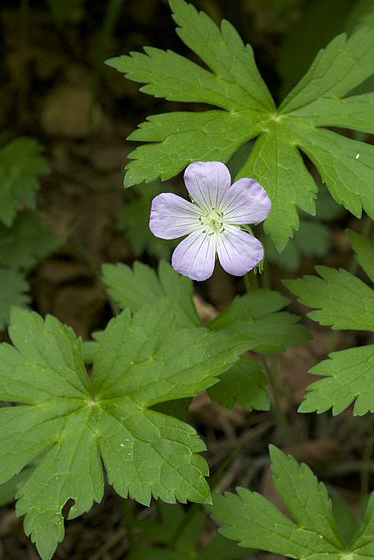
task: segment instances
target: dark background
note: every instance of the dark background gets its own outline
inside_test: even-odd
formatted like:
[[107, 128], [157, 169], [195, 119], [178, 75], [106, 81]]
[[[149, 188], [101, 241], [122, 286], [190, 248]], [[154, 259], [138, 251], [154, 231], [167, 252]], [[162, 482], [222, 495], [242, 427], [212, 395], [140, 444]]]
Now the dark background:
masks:
[[[66, 239], [58, 251], [42, 262], [30, 275], [32, 307], [43, 315], [49, 312], [71, 326], [86, 340], [92, 331], [103, 327], [112, 313], [100, 279], [100, 267], [103, 262], [124, 262], [130, 265], [136, 258], [155, 267], [159, 256], [168, 256], [171, 246], [163, 243], [157, 247], [136, 243], [137, 231], [131, 233], [126, 208], [140, 196], [134, 189], [123, 190], [123, 167], [133, 146], [125, 137], [148, 115], [171, 110], [202, 107], [158, 100], [139, 92], [138, 86], [103, 64], [104, 60], [148, 45], [177, 51], [196, 60], [176, 35], [167, 2], [159, 0], [52, 2], [2, 0], [0, 10], [2, 64], [0, 68], [0, 147], [18, 136], [26, 135], [36, 138], [44, 145], [51, 172], [43, 178], [36, 212], [52, 230]], [[288, 441], [272, 413], [247, 413], [238, 407], [228, 411], [215, 405], [202, 393], [195, 398], [189, 417], [207, 443], [212, 473], [244, 434], [253, 433], [224, 475], [221, 491], [240, 485], [256, 489], [277, 503], [269, 472], [267, 447], [270, 441], [310, 464], [317, 474], [350, 503], [355, 512], [359, 512], [360, 500], [372, 483], [372, 417], [352, 418], [350, 410], [334, 419], [331, 415], [296, 415], [296, 409], [310, 380], [307, 370], [332, 350], [370, 341], [365, 336], [358, 339], [355, 333], [336, 334], [307, 320], [314, 338], [310, 343], [289, 350], [280, 357], [278, 377], [281, 405], [292, 429], [292, 439]], [[260, 70], [276, 100], [280, 100], [308, 67], [316, 51], [342, 30], [351, 31], [369, 3], [338, 0], [194, 0], [193, 5], [207, 12], [217, 23], [224, 17], [236, 27], [244, 40], [252, 44]], [[67, 537], [54, 556], [57, 560], [115, 560], [124, 557], [127, 549], [121, 501], [108, 488], [105, 500], [85, 516], [67, 524]], [[343, 212], [329, 224], [329, 249], [325, 255], [303, 257], [294, 271], [273, 262], [268, 271], [271, 287], [283, 290], [280, 279], [312, 272], [316, 263], [346, 267], [351, 265], [351, 251], [344, 234], [344, 227], [359, 228], [359, 221]], [[233, 279], [217, 268], [211, 280], [196, 287], [198, 311], [207, 320], [245, 289], [242, 279]], [[0, 560], [34, 560], [39, 557], [22, 531], [22, 522], [15, 517], [13, 506], [9, 505], [0, 511]], [[181, 177], [167, 183], [177, 190], [182, 188]], [[139, 227], [147, 238], [147, 216]], [[305, 313], [304, 309], [293, 302], [293, 312]], [[142, 515], [143, 508], [135, 505], [135, 512]], [[62, 11], [71, 2], [71, 10]]]

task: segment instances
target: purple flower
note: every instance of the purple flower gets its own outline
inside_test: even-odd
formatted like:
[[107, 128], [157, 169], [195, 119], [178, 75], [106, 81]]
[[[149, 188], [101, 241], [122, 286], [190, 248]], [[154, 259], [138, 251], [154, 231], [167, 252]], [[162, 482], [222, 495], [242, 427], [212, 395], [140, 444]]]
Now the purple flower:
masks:
[[242, 230], [239, 225], [248, 224], [256, 224], [265, 220], [271, 210], [271, 202], [263, 187], [253, 179], [245, 178], [240, 179], [231, 185], [230, 172], [222, 162], [197, 162], [189, 165], [184, 172], [184, 181], [192, 202], [186, 200], [172, 193], [163, 193], [153, 199], [150, 218], [150, 229], [155, 236], [165, 239], [172, 239], [187, 235], [185, 239], [177, 246], [172, 255], [172, 266], [177, 272], [194, 280], [203, 281], [212, 275], [217, 254], [221, 265], [229, 274], [241, 276], [253, 269], [263, 259], [264, 253], [262, 245], [254, 236]]

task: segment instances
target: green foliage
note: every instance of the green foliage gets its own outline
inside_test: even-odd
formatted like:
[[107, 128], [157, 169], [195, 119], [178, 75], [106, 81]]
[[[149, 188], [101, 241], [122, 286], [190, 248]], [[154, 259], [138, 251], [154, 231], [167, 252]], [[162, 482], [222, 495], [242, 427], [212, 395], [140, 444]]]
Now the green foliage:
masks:
[[219, 29], [208, 17], [183, 0], [170, 0], [178, 35], [205, 63], [207, 69], [173, 52], [146, 47], [145, 54], [134, 53], [109, 60], [109, 64], [126, 75], [129, 79], [145, 84], [140, 91], [173, 101], [198, 102], [212, 105], [219, 108], [201, 112], [176, 112], [149, 117], [128, 139], [144, 142], [131, 153], [125, 179], [125, 186], [172, 177], [194, 160], [211, 160], [228, 161], [241, 145], [258, 136], [255, 146], [236, 177], [253, 177], [264, 185], [272, 201], [272, 210], [264, 226], [279, 250], [283, 249], [299, 224], [297, 208], [314, 215], [317, 185], [305, 166], [301, 152], [312, 160], [334, 199], [359, 218], [363, 209], [374, 218], [374, 204], [372, 194], [373, 146], [344, 137], [323, 127], [344, 127], [370, 133], [374, 131], [374, 94], [342, 98], [374, 73], [374, 35], [369, 28], [361, 28], [348, 39], [344, 34], [337, 36], [324, 50], [319, 52], [310, 69], [277, 109], [266, 86], [259, 75], [250, 45], [245, 46], [234, 28], [225, 20]]
[[7, 226], [11, 226], [18, 212], [25, 206], [35, 208], [35, 195], [39, 185], [38, 176], [47, 173], [49, 170], [45, 159], [41, 154], [43, 150], [40, 144], [34, 139], [24, 137], [11, 141], [4, 147], [0, 151], [0, 221]]
[[41, 223], [37, 216], [31, 214], [23, 213], [18, 215], [13, 224], [12, 228], [8, 228], [0, 224], [0, 263], [13, 268], [28, 269], [33, 267], [57, 249], [63, 243], [63, 238], [56, 235]]
[[231, 541], [218, 534], [209, 544], [202, 548], [199, 547], [198, 542], [203, 533], [206, 522], [205, 512], [198, 511], [189, 519], [181, 506], [160, 504], [159, 510], [160, 516], [159, 520], [148, 519], [137, 523], [137, 534], [139, 538], [153, 543], [152, 547], [138, 548], [129, 556], [129, 560], [161, 560], [178, 558], [178, 560], [235, 560], [241, 558], [249, 558], [248, 552], [240, 548]]
[[[361, 280], [343, 269], [338, 270], [325, 267], [315, 267], [321, 277], [306, 276], [302, 279], [284, 281], [285, 285], [298, 297], [301, 303], [317, 309], [308, 313], [309, 317], [323, 325], [331, 325], [333, 329], [350, 329], [374, 332], [374, 291]], [[323, 412], [332, 407], [333, 414], [338, 414], [355, 401], [354, 414], [361, 415], [374, 410], [374, 394], [372, 388], [372, 378], [374, 371], [374, 344], [331, 353], [328, 360], [322, 361], [310, 371], [325, 378], [312, 384], [300, 408], [301, 412]], [[372, 244], [357, 233], [348, 232], [359, 263], [373, 282], [374, 276], [374, 248]]]
[[15, 476], [5, 483], [0, 485], [0, 507], [2, 507], [13, 502], [17, 493], [19, 486], [24, 482], [31, 471], [31, 467], [28, 467]]
[[193, 284], [191, 280], [178, 274], [164, 261], [160, 261], [158, 269], [158, 275], [149, 267], [139, 262], [134, 263], [133, 269], [121, 263], [114, 265], [105, 263], [102, 268], [103, 274], [103, 281], [112, 299], [123, 309], [130, 308], [132, 312], [139, 309], [144, 305], [166, 297], [172, 301], [172, 305], [176, 319], [178, 325], [186, 327], [197, 326], [201, 324], [192, 299], [193, 291]]
[[220, 381], [208, 390], [210, 397], [215, 401], [228, 408], [232, 408], [237, 401], [245, 410], [268, 410], [270, 406], [269, 397], [267, 390], [267, 379], [260, 365], [255, 361], [243, 355], [231, 368], [231, 369], [220, 376]]
[[10, 310], [12, 306], [18, 306], [22, 307], [28, 303], [30, 299], [27, 293], [29, 287], [27, 282], [24, 278], [20, 271], [6, 268], [0, 268], [0, 299], [1, 303], [0, 308], [0, 330], [4, 329], [9, 322]]
[[261, 495], [242, 488], [237, 488], [237, 494], [226, 493], [223, 497], [218, 495], [214, 498], [213, 518], [225, 526], [221, 531], [224, 536], [240, 542], [242, 547], [250, 547], [301, 560], [307, 558], [315, 560], [369, 560], [374, 552], [374, 493], [369, 502], [365, 517], [357, 534], [350, 543], [346, 543], [344, 537], [340, 534], [333, 515], [331, 503], [324, 485], [320, 483], [308, 467], [304, 464], [299, 465], [294, 458], [285, 455], [275, 447], [271, 447], [272, 468], [274, 483], [292, 519], [287, 517]]
[[143, 504], [149, 504], [151, 496], [170, 503], [188, 500], [205, 503], [210, 501], [209, 488], [205, 480], [208, 471], [205, 460], [197, 454], [205, 448], [192, 426], [149, 408], [158, 403], [188, 397], [213, 384], [216, 376], [228, 369], [247, 347], [238, 337], [220, 333], [210, 333], [201, 328], [181, 329], [176, 327], [169, 300], [163, 299], [152, 305], [144, 306], [131, 317], [130, 311], [125, 311], [110, 322], [101, 337], [94, 361], [92, 376], [88, 377], [83, 363], [82, 342], [74, 336], [73, 331], [49, 315], [45, 321], [35, 313], [17, 309], [13, 311], [9, 333], [14, 346], [0, 344], [0, 399], [24, 405], [0, 408], [1, 425], [0, 444], [0, 484], [5, 483], [36, 459], [40, 458], [25, 481], [18, 488], [17, 515], [25, 515], [24, 530], [35, 542], [43, 560], [49, 560], [64, 535], [62, 508], [69, 499], [75, 500], [67, 518], [72, 519], [91, 508], [93, 502], [102, 500], [104, 483], [101, 460], [106, 470], [109, 481], [119, 495], [132, 498]]
[[36, 192], [39, 187], [38, 176], [49, 171], [45, 158], [41, 155], [43, 150], [41, 146], [36, 140], [24, 136], [9, 143], [0, 150], [0, 309], [0, 329], [4, 328], [9, 322], [9, 313], [11, 306], [24, 306], [30, 299], [26, 293], [29, 287], [25, 277], [26, 272], [32, 268], [60, 245], [62, 240], [45, 227], [35, 215], [24, 213], [18, 214], [24, 207], [34, 208]]
[[281, 253], [278, 252], [275, 245], [269, 237], [266, 239], [267, 245], [267, 257], [289, 271], [294, 272], [299, 269], [303, 257], [310, 258], [310, 257], [321, 258], [326, 256], [330, 247], [331, 239], [331, 229], [323, 222], [330, 222], [339, 217], [342, 213], [341, 207], [335, 203], [325, 190], [321, 189], [316, 200], [316, 207], [317, 213], [316, 217], [311, 217], [302, 212], [300, 216], [300, 226]]
[[[305, 73], [320, 49], [321, 49], [337, 35], [344, 32], [351, 34], [358, 30], [362, 26], [373, 26], [374, 20], [373, 4], [371, 0], [330, 0], [326, 2], [322, 0], [313, 0], [312, 2], [308, 2], [303, 10], [301, 19], [287, 31], [283, 38], [278, 59], [278, 69], [281, 79], [281, 93], [287, 93]], [[369, 78], [365, 83], [357, 88], [356, 92], [364, 93], [373, 90], [374, 83], [373, 78]], [[299, 49], [303, 45], [303, 57], [295, 56], [295, 52]]]
[[[274, 353], [283, 351], [286, 347], [304, 342], [310, 337], [306, 328], [298, 323], [299, 317], [280, 310], [290, 301], [277, 292], [264, 289], [237, 298], [208, 326], [211, 331], [238, 337], [245, 343], [248, 349], [263, 353]], [[192, 298], [193, 292], [193, 282], [177, 273], [164, 261], [159, 264], [158, 275], [148, 266], [135, 262], [133, 269], [123, 264], [112, 265], [108, 264], [103, 265], [103, 280], [113, 300], [123, 309], [130, 308], [132, 312], [141, 309], [145, 304], [161, 300], [170, 302], [177, 325], [183, 327], [195, 327], [201, 324]], [[243, 356], [231, 369], [220, 376], [220, 382], [209, 390], [210, 397], [224, 406], [232, 407], [236, 401], [245, 409], [268, 410], [269, 404], [266, 389], [266, 379], [259, 364]], [[84, 344], [86, 361], [91, 362], [94, 358], [98, 342], [92, 341]], [[102, 333], [95, 333], [94, 339], [99, 341]]]
[[299, 318], [291, 313], [281, 311], [289, 301], [286, 297], [277, 292], [266, 289], [259, 289], [242, 296], [237, 296], [233, 301], [210, 325], [210, 329], [214, 331], [220, 330], [235, 333], [250, 343], [251, 350], [261, 353], [276, 353], [282, 351], [287, 347], [303, 343], [309, 339], [309, 331], [302, 325], [298, 324]]
[[134, 187], [137, 197], [130, 201], [126, 202], [122, 215], [120, 218], [118, 225], [120, 231], [125, 231], [135, 256], [139, 258], [145, 250], [150, 255], [160, 259], [169, 259], [171, 251], [178, 244], [173, 240], [166, 241], [156, 237], [151, 232], [149, 228], [149, 223], [152, 199], [157, 195], [163, 192], [174, 192], [158, 182], [146, 186]]

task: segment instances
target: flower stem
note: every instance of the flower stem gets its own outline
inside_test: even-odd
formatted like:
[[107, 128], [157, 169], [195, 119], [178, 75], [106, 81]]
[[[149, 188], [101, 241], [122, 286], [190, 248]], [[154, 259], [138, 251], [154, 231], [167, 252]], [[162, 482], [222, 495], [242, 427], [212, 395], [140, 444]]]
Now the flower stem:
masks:
[[252, 271], [247, 273], [244, 277], [244, 279], [246, 291], [248, 293], [259, 288], [259, 284], [257, 275], [255, 275]]
[[100, 37], [98, 49], [95, 63], [93, 83], [91, 104], [89, 114], [91, 124], [93, 124], [95, 104], [99, 96], [103, 68], [103, 64], [107, 55], [108, 47], [110, 41], [119, 16], [125, 0], [110, 0], [108, 7], [106, 9]]
[[28, 56], [29, 30], [30, 9], [29, 0], [21, 0], [20, 8], [19, 45], [19, 69], [18, 102], [18, 116], [19, 122], [23, 122], [26, 116], [28, 92], [29, 86], [28, 66], [27, 61]]
[[288, 421], [281, 402], [281, 393], [282, 393], [277, 377], [276, 373], [270, 369], [266, 360], [265, 357], [261, 356], [261, 361], [269, 381], [273, 396], [274, 414], [282, 432], [284, 440], [287, 446], [292, 447], [295, 445], [295, 438], [291, 427]]
[[133, 512], [131, 507], [129, 504], [129, 500], [125, 499], [123, 501], [123, 515], [126, 523], [126, 527], [127, 531], [126, 530], [127, 538], [128, 542], [129, 552], [133, 551], [135, 546], [135, 537], [134, 532], [135, 522]]

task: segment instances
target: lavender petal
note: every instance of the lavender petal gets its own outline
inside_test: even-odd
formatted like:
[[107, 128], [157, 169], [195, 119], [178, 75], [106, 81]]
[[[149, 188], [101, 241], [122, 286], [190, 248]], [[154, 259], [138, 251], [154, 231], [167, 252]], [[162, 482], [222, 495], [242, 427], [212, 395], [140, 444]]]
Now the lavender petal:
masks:
[[271, 202], [264, 188], [254, 180], [249, 178], [244, 178], [237, 181], [226, 191], [222, 209], [223, 208], [225, 219], [229, 220], [232, 224], [255, 224], [264, 221], [269, 214], [271, 207]]
[[216, 245], [216, 235], [210, 236], [201, 232], [194, 232], [181, 242], [174, 251], [172, 257], [172, 267], [181, 274], [188, 277], [193, 280], [204, 281], [212, 275], [215, 263]]
[[218, 237], [217, 248], [218, 258], [223, 269], [230, 274], [236, 276], [242, 276], [251, 270], [263, 259], [264, 251], [260, 242], [253, 236], [241, 230], [232, 228], [228, 228]]
[[168, 239], [172, 239], [187, 235], [199, 228], [199, 212], [196, 206], [184, 199], [172, 193], [163, 193], [155, 197], [152, 202], [150, 220], [149, 226], [152, 233], [159, 238]]
[[223, 163], [219, 162], [196, 162], [189, 165], [186, 169], [184, 175], [184, 179], [186, 187], [192, 200], [196, 202], [203, 209], [209, 211], [213, 208], [220, 208], [223, 199], [230, 186], [231, 180], [229, 171]]

